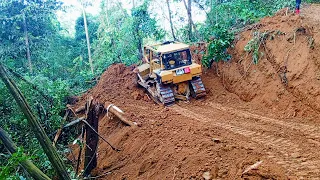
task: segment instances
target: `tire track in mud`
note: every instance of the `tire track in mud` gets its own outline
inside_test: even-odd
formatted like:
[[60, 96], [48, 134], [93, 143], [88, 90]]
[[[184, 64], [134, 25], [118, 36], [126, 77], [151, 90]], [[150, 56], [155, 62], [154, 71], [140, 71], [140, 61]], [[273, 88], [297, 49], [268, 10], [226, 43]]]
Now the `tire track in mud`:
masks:
[[312, 156], [305, 151], [298, 144], [293, 142], [290, 140], [272, 135], [268, 135], [265, 133], [258, 132], [233, 125], [225, 123], [219, 122], [210, 123], [210, 122], [214, 122], [212, 118], [203, 115], [192, 111], [176, 105], [169, 107], [182, 115], [204, 123], [209, 123], [214, 126], [228, 130], [236, 134], [238, 134], [250, 139], [254, 142], [269, 147], [265, 152], [269, 158], [284, 168], [289, 176], [293, 175], [298, 177], [300, 179], [320, 179], [320, 159]]
[[[276, 119], [271, 118], [262, 116], [261, 115], [255, 114], [245, 111], [239, 110], [221, 105], [221, 104], [209, 102], [207, 105], [211, 107], [225, 112], [232, 113], [239, 117], [247, 118], [247, 119], [251, 118], [259, 120], [263, 122], [271, 123], [279, 125], [288, 128], [302, 132], [303, 134], [307, 135], [308, 138], [313, 139], [317, 138], [316, 139], [320, 138], [320, 128], [312, 125], [310, 125], [299, 123], [287, 121], [283, 121]], [[320, 142], [314, 140], [310, 141], [315, 144], [320, 145]]]

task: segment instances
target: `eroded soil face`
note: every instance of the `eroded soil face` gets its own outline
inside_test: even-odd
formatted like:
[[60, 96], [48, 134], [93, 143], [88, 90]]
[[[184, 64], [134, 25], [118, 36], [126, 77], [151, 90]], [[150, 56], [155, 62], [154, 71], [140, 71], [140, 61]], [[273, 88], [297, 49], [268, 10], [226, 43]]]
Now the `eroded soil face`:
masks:
[[[233, 58], [230, 62], [218, 64], [219, 71], [209, 70], [204, 73], [202, 79], [209, 94], [204, 98], [187, 102], [178, 102], [170, 107], [164, 107], [157, 105], [146, 95], [144, 91], [136, 86], [136, 76], [132, 71], [135, 67], [126, 67], [121, 64], [112, 65], [101, 77], [98, 85], [82, 96], [76, 107], [84, 104], [90, 95], [102, 104], [113, 103], [122, 109], [132, 121], [139, 123], [142, 127], [134, 128], [127, 127], [115, 118], [111, 119], [101, 116], [99, 123], [99, 133], [122, 151], [116, 153], [104, 142], [100, 141], [98, 151], [98, 167], [93, 171], [93, 176], [101, 175], [113, 168], [111, 173], [105, 175], [100, 179], [257, 179], [311, 179], [320, 178], [320, 143], [319, 112], [320, 108], [319, 99], [319, 52], [320, 47], [319, 18], [320, 6], [311, 5], [304, 10], [301, 17], [281, 11], [274, 17], [269, 17], [262, 20], [258, 26], [240, 33], [234, 49], [230, 49]], [[260, 49], [263, 53], [257, 65], [252, 64], [252, 56], [244, 51], [244, 46], [251, 40], [253, 31], [265, 32], [272, 31], [283, 32], [270, 39], [268, 38]], [[286, 75], [287, 83], [282, 82], [283, 75], [279, 70], [284, 65], [287, 69]], [[243, 174], [246, 169], [259, 161], [263, 161], [259, 166]], [[309, 47], [311, 36], [314, 40], [313, 47]], [[305, 31], [294, 32], [302, 27]]]
[[[293, 14], [287, 14], [286, 9], [281, 10], [273, 17], [268, 17], [263, 19], [256, 25], [238, 35], [237, 36], [237, 42], [234, 49], [229, 49], [233, 56], [232, 62], [228, 63], [220, 64], [221, 73], [224, 77], [224, 82], [227, 89], [232, 92], [238, 95], [242, 100], [264, 106], [274, 110], [275, 113], [282, 112], [282, 117], [303, 117], [310, 116], [320, 110], [320, 98], [319, 94], [320, 80], [319, 76], [320, 46], [319, 19], [320, 15], [319, 10], [320, 6], [314, 5], [306, 7], [300, 17]], [[259, 44], [259, 58], [257, 66], [252, 63], [253, 55], [245, 52], [244, 49], [248, 42], [254, 38], [254, 34], [259, 34], [261, 37], [263, 33], [267, 34], [264, 41]]]

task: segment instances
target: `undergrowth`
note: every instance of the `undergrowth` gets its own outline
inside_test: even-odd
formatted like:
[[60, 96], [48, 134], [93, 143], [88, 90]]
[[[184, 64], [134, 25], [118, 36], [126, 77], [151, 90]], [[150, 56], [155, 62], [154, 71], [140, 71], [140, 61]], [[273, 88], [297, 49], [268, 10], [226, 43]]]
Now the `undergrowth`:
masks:
[[222, 60], [226, 61], [232, 58], [231, 57], [227, 52], [227, 48], [231, 46], [234, 39], [234, 35], [226, 28], [218, 25], [215, 25], [211, 32], [213, 32], [211, 38], [207, 39], [207, 53], [204, 57], [203, 55], [202, 63], [206, 68], [210, 68], [211, 67], [213, 62], [218, 62]]
[[286, 34], [278, 30], [273, 30], [275, 31], [268, 31], [262, 32], [256, 31], [253, 33], [253, 37], [247, 44], [244, 48], [244, 49], [247, 53], [252, 54], [252, 60], [254, 64], [257, 64], [260, 58], [264, 55], [263, 52], [259, 52], [261, 46], [265, 46], [266, 42], [267, 39], [272, 40], [277, 36]]

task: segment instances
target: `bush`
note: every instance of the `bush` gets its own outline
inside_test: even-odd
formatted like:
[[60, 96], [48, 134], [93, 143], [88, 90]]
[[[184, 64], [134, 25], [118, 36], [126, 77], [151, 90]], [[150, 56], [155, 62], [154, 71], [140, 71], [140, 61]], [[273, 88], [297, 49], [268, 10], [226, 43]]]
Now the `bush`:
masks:
[[231, 59], [231, 54], [230, 56], [227, 52], [227, 47], [228, 49], [231, 45], [234, 39], [234, 37], [233, 33], [229, 32], [226, 28], [218, 25], [216, 25], [211, 29], [212, 35], [207, 40], [208, 44], [207, 49], [207, 55], [203, 56], [202, 63], [205, 67], [210, 68], [213, 62], [218, 62], [221, 60], [227, 61], [227, 60]]

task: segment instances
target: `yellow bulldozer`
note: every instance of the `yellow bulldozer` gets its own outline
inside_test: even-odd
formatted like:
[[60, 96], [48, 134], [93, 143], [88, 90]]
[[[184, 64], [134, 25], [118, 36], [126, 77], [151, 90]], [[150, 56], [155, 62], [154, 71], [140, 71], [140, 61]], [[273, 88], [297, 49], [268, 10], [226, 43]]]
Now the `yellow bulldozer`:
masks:
[[138, 84], [145, 88], [156, 102], [166, 105], [173, 105], [176, 99], [185, 100], [189, 100], [190, 95], [194, 98], [198, 98], [206, 95], [206, 91], [200, 77], [202, 73], [201, 65], [193, 62], [190, 50], [189, 45], [174, 41], [169, 41], [164, 43], [147, 46], [144, 47], [144, 51], [143, 64], [137, 67]]

